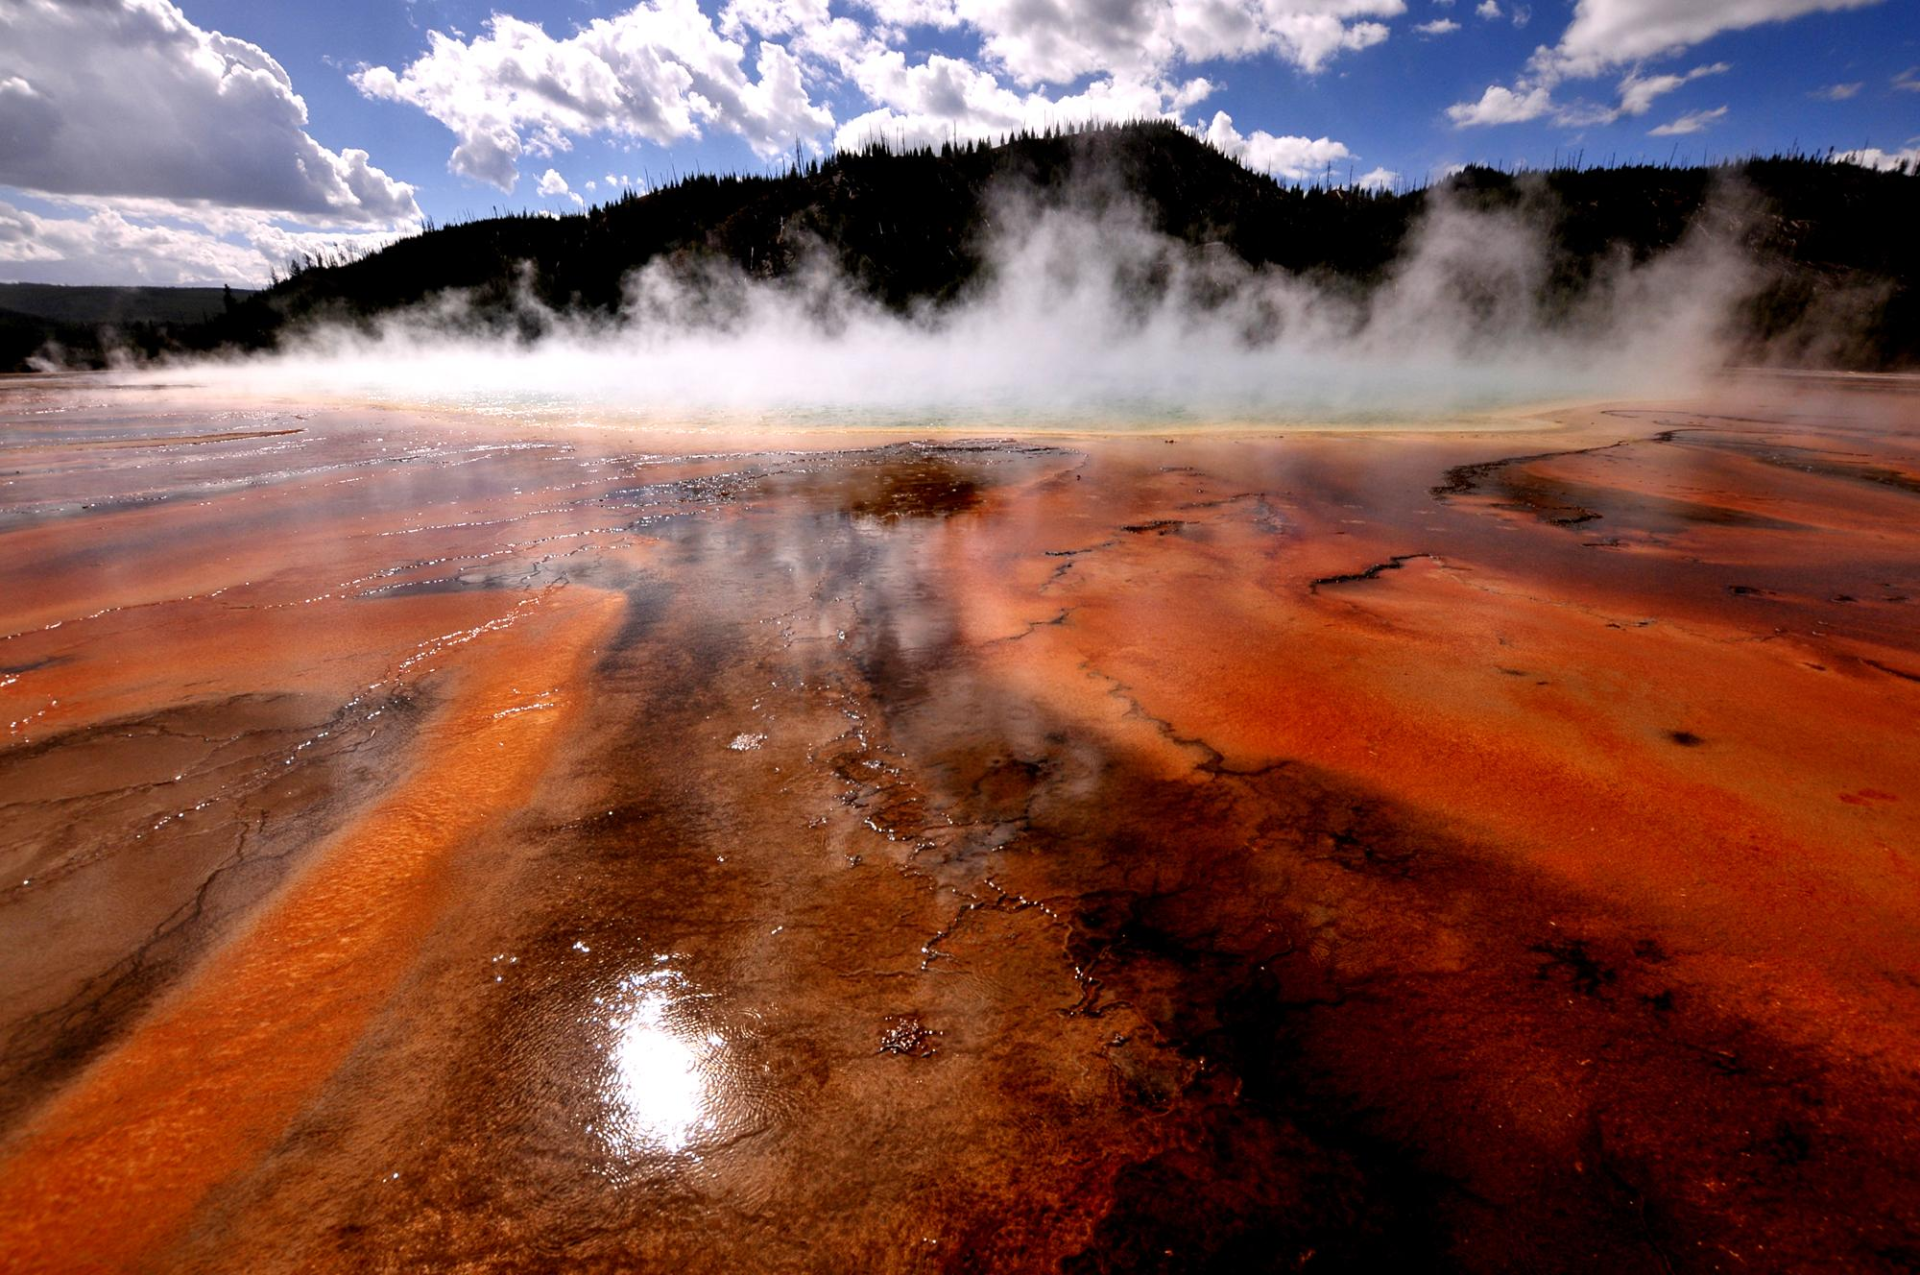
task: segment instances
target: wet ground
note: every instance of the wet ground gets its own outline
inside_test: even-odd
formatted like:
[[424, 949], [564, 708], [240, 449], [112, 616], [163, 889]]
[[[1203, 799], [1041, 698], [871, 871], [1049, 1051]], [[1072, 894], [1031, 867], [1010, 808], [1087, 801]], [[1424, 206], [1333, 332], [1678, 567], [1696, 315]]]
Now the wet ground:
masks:
[[236, 405], [194, 392], [16, 378], [0, 392], [0, 1256], [6, 1270], [1907, 1270], [1920, 1262], [1920, 397], [1901, 387], [1737, 382], [1702, 403], [1596, 405], [1452, 431], [940, 440], [635, 434], [346, 407]]

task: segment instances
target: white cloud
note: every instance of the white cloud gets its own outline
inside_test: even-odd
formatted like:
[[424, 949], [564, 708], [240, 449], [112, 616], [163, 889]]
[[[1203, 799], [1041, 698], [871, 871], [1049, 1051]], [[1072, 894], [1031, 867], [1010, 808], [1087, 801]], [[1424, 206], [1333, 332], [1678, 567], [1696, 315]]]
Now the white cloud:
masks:
[[1391, 189], [1400, 181], [1401, 173], [1381, 167], [1377, 167], [1358, 177], [1355, 184], [1362, 189]]
[[1920, 92], [1920, 66], [1909, 68], [1895, 76], [1891, 82], [1892, 87], [1898, 90]]
[[[529, 156], [546, 160], [592, 134], [668, 145], [720, 127], [738, 133], [765, 160], [789, 153], [797, 140], [816, 150], [826, 137], [846, 148], [876, 139], [917, 144], [996, 135], [1026, 128], [1143, 116], [1175, 118], [1214, 90], [1208, 80], [1173, 73], [1188, 63], [1271, 55], [1307, 73], [1318, 71], [1339, 54], [1376, 45], [1390, 35], [1383, 19], [1404, 14], [1407, 0], [1006, 0], [853, 0], [858, 9], [835, 16], [826, 0], [728, 0], [710, 20], [693, 0], [647, 0], [556, 39], [538, 25], [497, 12], [472, 40], [431, 31], [426, 52], [404, 67], [362, 67], [352, 78], [365, 96], [416, 105], [455, 133], [450, 170], [510, 190]], [[935, 51], [910, 66], [902, 46], [909, 27], [969, 30], [980, 41], [977, 59]], [[841, 123], [813, 93], [855, 87], [871, 108]]]
[[[1639, 64], [1651, 58], [1675, 53], [1721, 33], [1789, 19], [1812, 13], [1866, 7], [1880, 0], [1656, 0], [1577, 0], [1572, 20], [1556, 45], [1536, 48], [1525, 72], [1510, 89], [1489, 88], [1478, 103], [1458, 102], [1447, 111], [1457, 125], [1511, 123], [1552, 113], [1560, 123], [1575, 125], [1610, 122], [1623, 114], [1637, 114], [1625, 99], [1616, 110], [1582, 105], [1556, 106], [1551, 93], [1566, 80], [1592, 78], [1621, 67], [1632, 67], [1627, 80], [1650, 86], [1667, 77], [1639, 78]], [[1485, 0], [1478, 11], [1484, 16], [1498, 16], [1497, 0]], [[1516, 102], [1529, 104], [1526, 112], [1502, 111]]]
[[0, 200], [0, 274], [11, 280], [79, 284], [201, 285], [226, 283], [242, 286], [262, 286], [295, 255], [345, 252], [358, 254], [378, 249], [400, 236], [392, 230], [350, 232], [298, 230], [265, 215], [225, 210], [190, 216], [163, 205], [128, 201], [73, 200], [76, 216], [40, 215]]
[[1484, 0], [1473, 10], [1479, 18], [1490, 21], [1497, 20], [1505, 16], [1510, 17], [1513, 27], [1524, 28], [1530, 21], [1532, 14], [1531, 8], [1524, 4], [1515, 4], [1510, 11], [1503, 11], [1497, 0]]
[[1441, 18], [1417, 25], [1412, 29], [1423, 36], [1434, 36], [1451, 33], [1460, 29], [1460, 23], [1445, 18]]
[[961, 20], [953, 0], [854, 0], [858, 7], [872, 13], [878, 22], [884, 26], [898, 29], [925, 26], [947, 29], [957, 26]]
[[1866, 7], [1880, 0], [1685, 0], [1578, 0], [1573, 18], [1553, 52], [1566, 75], [1586, 75], [1692, 46], [1721, 33], [1789, 19], [1812, 13]]
[[1525, 93], [1518, 93], [1501, 86], [1488, 86], [1478, 101], [1470, 103], [1457, 103], [1447, 108], [1447, 115], [1456, 126], [1463, 127], [1516, 123], [1535, 119], [1547, 113], [1552, 107], [1549, 91], [1544, 87], [1536, 87]]
[[1649, 136], [1669, 136], [1688, 135], [1702, 131], [1727, 115], [1729, 107], [1723, 106], [1716, 108], [1688, 113], [1668, 123], [1649, 130]]
[[0, 0], [0, 184], [58, 195], [130, 196], [278, 211], [330, 225], [391, 223], [418, 216], [412, 188], [373, 166], [363, 149], [329, 150], [306, 133], [307, 109], [284, 68], [259, 46], [196, 27], [168, 0]]
[[263, 265], [251, 251], [199, 232], [131, 223], [114, 211], [104, 210], [84, 218], [46, 218], [0, 201], [0, 267], [9, 279], [27, 281], [177, 284], [186, 283], [249, 282]]
[[1905, 171], [1920, 173], [1920, 147], [1909, 147], [1889, 153], [1878, 148], [1867, 147], [1836, 154], [1836, 160], [1879, 170], [1901, 169]]
[[[1260, 130], [1243, 136], [1234, 126], [1230, 116], [1222, 110], [1216, 113], [1201, 137], [1215, 148], [1252, 168], [1286, 180], [1299, 181], [1326, 176], [1331, 165], [1352, 158], [1352, 153], [1345, 144], [1325, 137], [1311, 139], [1301, 136], [1276, 136]], [[1389, 182], [1395, 174], [1386, 174]], [[1377, 170], [1370, 178], [1385, 170]]]
[[865, 0], [884, 26], [968, 26], [980, 36], [984, 57], [1022, 85], [1067, 84], [1089, 74], [1144, 81], [1160, 77], [1180, 63], [1271, 54], [1307, 73], [1317, 72], [1339, 53], [1367, 48], [1388, 38], [1383, 21], [1406, 13], [1405, 0], [1102, 0], [1098, 4], [1057, 0]]
[[856, 149], [875, 141], [893, 145], [926, 146], [957, 140], [993, 138], [1018, 131], [1104, 120], [1155, 117], [1172, 119], [1211, 93], [1214, 87], [1202, 78], [1179, 84], [1095, 80], [1080, 93], [1056, 98], [1037, 91], [1022, 94], [1006, 87], [991, 73], [964, 60], [936, 54], [917, 64], [909, 64], [902, 51], [873, 47], [846, 68], [847, 77], [877, 107], [844, 123], [833, 138], [837, 148]]
[[[581, 206], [584, 202], [581, 196], [571, 190], [566, 180], [553, 168], [549, 167], [538, 181], [537, 194], [543, 198], [561, 197], [568, 199], [576, 206]], [[593, 186], [590, 181], [587, 186]]]
[[1696, 67], [1683, 74], [1666, 74], [1642, 78], [1637, 68], [1620, 81], [1618, 88], [1621, 95], [1620, 104], [1616, 115], [1637, 116], [1645, 114], [1650, 108], [1655, 99], [1699, 78], [1726, 73], [1731, 67], [1726, 62], [1720, 62]]
[[[745, 42], [724, 36], [693, 0], [651, 0], [613, 18], [595, 20], [557, 41], [539, 25], [498, 13], [489, 19], [486, 33], [468, 41], [431, 31], [428, 52], [401, 70], [370, 66], [353, 74], [353, 82], [366, 96], [412, 104], [448, 126], [459, 138], [448, 164], [453, 172], [511, 190], [523, 154], [546, 156], [570, 149], [574, 137], [603, 133], [665, 145], [699, 137], [709, 123], [738, 134], [764, 159], [786, 153], [796, 141], [812, 141], [833, 127], [832, 113], [809, 99], [798, 58], [785, 47], [762, 38], [753, 63], [757, 79], [747, 75]], [[733, 10], [736, 25], [767, 15]]]
[[769, 37], [789, 37], [805, 33], [826, 25], [830, 20], [828, 0], [728, 0], [720, 12], [720, 33], [736, 40], [747, 30]]
[[1825, 86], [1810, 93], [1809, 96], [1822, 100], [1838, 102], [1851, 99], [1857, 95], [1864, 86], [1864, 82], [1853, 82], [1851, 83], [1838, 83]]

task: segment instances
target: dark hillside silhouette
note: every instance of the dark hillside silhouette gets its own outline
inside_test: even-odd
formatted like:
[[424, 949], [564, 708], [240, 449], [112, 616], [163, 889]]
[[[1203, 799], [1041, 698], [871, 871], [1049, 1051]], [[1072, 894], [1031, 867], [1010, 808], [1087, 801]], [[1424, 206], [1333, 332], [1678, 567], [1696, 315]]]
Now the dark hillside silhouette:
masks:
[[221, 314], [228, 306], [251, 295], [251, 291], [217, 287], [168, 287], [65, 285], [30, 283], [0, 283], [0, 310], [71, 324], [195, 323]]
[[1430, 203], [1442, 193], [1471, 208], [1519, 210], [1539, 221], [1551, 250], [1551, 287], [1571, 296], [1604, 260], [1623, 251], [1638, 260], [1673, 246], [1706, 211], [1710, 233], [1737, 238], [1767, 279], [1743, 317], [1753, 353], [1810, 319], [1875, 311], [1846, 344], [1786, 349], [1809, 362], [1878, 369], [1920, 363], [1920, 179], [1816, 158], [1759, 159], [1707, 168], [1643, 166], [1516, 173], [1470, 167], [1435, 188], [1396, 193], [1321, 184], [1290, 187], [1247, 169], [1172, 125], [1150, 121], [915, 150], [846, 152], [773, 176], [692, 176], [573, 215], [517, 214], [429, 230], [362, 259], [336, 264], [291, 263], [289, 278], [191, 330], [169, 329], [153, 349], [270, 348], [288, 331], [321, 321], [359, 322], [427, 301], [452, 289], [469, 295], [474, 315], [508, 330], [538, 330], [523, 297], [563, 313], [613, 315], [630, 272], [656, 258], [720, 259], [760, 279], [784, 277], [815, 253], [824, 252], [854, 285], [895, 309], [950, 300], [978, 276], [990, 221], [1009, 199], [1092, 208], [1123, 199], [1138, 205], [1152, 227], [1185, 242], [1232, 252], [1251, 264], [1307, 272], [1363, 291], [1381, 281]]
[[98, 360], [103, 339], [111, 343], [151, 351], [169, 347], [191, 330], [225, 313], [252, 293], [217, 287], [164, 287], [61, 285], [30, 283], [0, 283], [0, 372], [24, 368], [28, 359], [47, 345], [77, 351], [84, 361]]

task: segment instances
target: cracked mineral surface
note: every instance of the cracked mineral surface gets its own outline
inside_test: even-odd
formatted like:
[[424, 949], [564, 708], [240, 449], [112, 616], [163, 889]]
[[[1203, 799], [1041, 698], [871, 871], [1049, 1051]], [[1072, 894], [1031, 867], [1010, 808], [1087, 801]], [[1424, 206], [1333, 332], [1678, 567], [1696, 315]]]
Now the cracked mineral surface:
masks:
[[1920, 1252], [1920, 393], [1902, 381], [1732, 380], [1700, 402], [1606, 404], [1404, 429], [943, 437], [649, 433], [327, 402], [267, 404], [83, 378], [0, 379], [0, 1258], [7, 1271], [1907, 1270]]

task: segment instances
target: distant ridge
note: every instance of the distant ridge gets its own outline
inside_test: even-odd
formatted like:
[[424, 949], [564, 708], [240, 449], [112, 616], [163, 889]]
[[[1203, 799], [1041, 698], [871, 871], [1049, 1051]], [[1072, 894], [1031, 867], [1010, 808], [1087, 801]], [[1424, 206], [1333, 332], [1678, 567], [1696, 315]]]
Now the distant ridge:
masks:
[[[1286, 185], [1247, 169], [1174, 125], [1157, 121], [1020, 135], [1004, 141], [896, 151], [877, 146], [798, 166], [779, 176], [693, 176], [575, 214], [501, 216], [428, 230], [355, 262], [292, 264], [287, 279], [190, 329], [168, 328], [129, 343], [136, 352], [272, 347], [288, 329], [322, 320], [359, 322], [459, 289], [481, 317], [526, 330], [525, 294], [560, 313], [613, 314], [629, 272], [657, 258], [719, 259], [761, 279], [785, 276], [822, 247], [852, 284], [893, 309], [950, 301], [977, 277], [996, 192], [1019, 189], [1043, 207], [1133, 200], [1156, 229], [1185, 242], [1230, 251], [1251, 264], [1317, 274], [1362, 291], [1381, 281], [1436, 193]], [[1722, 228], [1771, 276], [1744, 316], [1755, 349], [1856, 289], [1885, 298], [1878, 317], [1844, 350], [1818, 352], [1819, 360], [1857, 368], [1920, 366], [1920, 176], [1810, 158], [1753, 159], [1709, 168], [1642, 166], [1519, 173], [1469, 167], [1441, 183], [1451, 199], [1479, 209], [1526, 209], [1540, 218], [1551, 250], [1551, 287], [1576, 290], [1606, 257], [1623, 250], [1639, 260], [1677, 243], [1717, 190], [1738, 182], [1754, 212]]]
[[27, 360], [48, 344], [78, 352], [83, 361], [98, 361], [103, 329], [111, 330], [110, 340], [131, 342], [136, 348], [164, 348], [178, 331], [196, 329], [253, 295], [253, 291], [215, 287], [174, 287], [63, 285], [32, 283], [0, 283], [0, 371], [25, 370]]
[[0, 310], [66, 324], [198, 323], [223, 313], [229, 293], [235, 301], [252, 296], [252, 290], [194, 287], [108, 286], [27, 283], [0, 283]]

